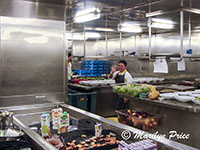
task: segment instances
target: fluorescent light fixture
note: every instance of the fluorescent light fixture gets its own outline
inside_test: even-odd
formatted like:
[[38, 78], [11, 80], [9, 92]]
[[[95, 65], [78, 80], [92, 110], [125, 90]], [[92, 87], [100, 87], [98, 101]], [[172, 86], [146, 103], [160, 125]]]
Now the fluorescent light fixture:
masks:
[[192, 32], [200, 32], [200, 29], [194, 29], [196, 30], [192, 30]]
[[84, 33], [66, 33], [66, 37], [65, 35], [66, 39], [71, 40], [82, 40], [86, 39], [84, 40], [91, 39], [99, 38], [102, 36], [98, 33], [94, 32], [85, 32], [85, 36], [84, 37]]
[[85, 35], [86, 38], [100, 38], [101, 36], [99, 33], [95, 32], [86, 32]]
[[91, 9], [87, 9], [77, 12], [74, 18], [74, 22], [77, 23], [81, 23], [90, 21], [95, 20], [100, 18], [100, 11], [101, 13], [100, 9], [96, 8], [89, 8]]
[[157, 11], [148, 13], [146, 13], [146, 17], [151, 17], [161, 15], [165, 12], [162, 10]]
[[200, 29], [200, 26], [196, 26], [196, 27], [193, 28], [195, 29]]
[[87, 38], [84, 38], [83, 34], [79, 33], [66, 33], [65, 38], [68, 40], [82, 40], [86, 39], [87, 41]]
[[154, 22], [166, 24], [174, 24], [176, 23], [171, 20], [158, 18], [152, 18], [152, 22]]
[[167, 29], [174, 29], [175, 27], [174, 23], [175, 24], [176, 23], [170, 20], [158, 18], [152, 18], [152, 22], [151, 26], [152, 28]]
[[186, 8], [182, 10], [184, 10], [184, 11], [197, 14], [200, 14], [200, 9], [192, 8]]
[[118, 24], [118, 31], [124, 32], [135, 33], [141, 33], [143, 31], [141, 27], [140, 28], [140, 24], [128, 22], [124, 22], [126, 23]]
[[98, 27], [96, 28], [86, 27], [85, 30], [97, 31], [108, 32], [115, 32], [115, 30], [110, 28], [102, 28]]
[[171, 24], [155, 23], [152, 23], [151, 27], [154, 28], [167, 29], [174, 29], [175, 27], [175, 25]]

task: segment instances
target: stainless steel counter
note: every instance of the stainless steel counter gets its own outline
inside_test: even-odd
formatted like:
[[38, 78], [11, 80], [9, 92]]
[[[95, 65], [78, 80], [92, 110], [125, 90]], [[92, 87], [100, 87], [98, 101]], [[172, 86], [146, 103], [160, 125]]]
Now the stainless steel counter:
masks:
[[129, 98], [130, 102], [130, 108], [133, 109], [140, 110], [154, 114], [157, 114], [161, 116], [160, 120], [159, 125], [153, 132], [157, 131], [167, 133], [169, 134], [170, 131], [174, 130], [180, 133], [190, 134], [190, 138], [187, 140], [177, 140], [177, 141], [197, 148], [200, 149], [199, 140], [200, 131], [199, 133], [200, 115], [200, 106], [190, 103], [184, 103], [171, 100], [161, 100], [163, 101], [156, 100], [142, 99], [134, 97], [124, 95], [120, 95], [120, 97], [125, 97]]
[[[15, 112], [15, 116], [14, 120], [17, 125], [26, 133], [39, 148], [37, 149], [54, 150], [54, 148], [41, 137], [36, 133], [29, 128], [28, 125], [32, 124], [35, 122], [40, 122], [40, 118], [41, 112], [48, 112], [53, 108], [54, 108], [58, 107], [58, 105], [54, 104], [48, 104], [44, 105], [40, 105], [24, 106], [12, 108], [5, 108], [7, 109]], [[141, 130], [122, 124], [114, 122], [110, 120], [108, 120], [100, 116], [84, 111], [68, 105], [64, 104], [59, 104], [59, 106], [60, 107], [69, 112], [69, 114], [75, 118], [81, 119], [82, 118], [87, 118], [100, 123], [102, 124], [104, 129], [108, 129], [112, 130], [120, 135], [124, 130], [128, 130], [132, 133], [141, 132]], [[194, 148], [186, 145], [175, 142], [165, 138], [156, 138], [155, 136], [151, 136], [151, 140], [152, 139], [158, 142], [159, 148], [159, 149], [164, 150], [172, 149], [185, 150], [198, 150]], [[131, 139], [132, 142], [136, 141], [136, 138], [135, 140], [133, 135]], [[143, 132], [150, 135], [152, 135], [151, 134], [147, 132]], [[0, 108], [1, 109], [6, 109], [4, 108]]]
[[195, 113], [200, 113], [200, 105], [197, 105], [192, 102], [188, 103], [181, 102], [174, 100], [160, 100], [156, 99], [158, 100], [143, 99], [136, 97], [129, 96], [120, 94], [120, 97], [126, 97], [132, 99], [134, 99], [136, 101], [140, 101], [146, 103], [162, 106], [176, 109], [181, 110], [187, 111]]

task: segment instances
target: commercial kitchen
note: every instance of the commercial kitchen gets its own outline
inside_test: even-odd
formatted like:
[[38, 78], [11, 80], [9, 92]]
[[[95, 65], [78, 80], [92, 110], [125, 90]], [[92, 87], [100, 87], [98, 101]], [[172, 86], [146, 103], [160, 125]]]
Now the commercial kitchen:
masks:
[[0, 0], [0, 149], [5, 150], [87, 150], [106, 150], [110, 149], [129, 150], [200, 150], [200, 132], [199, 128], [200, 120], [200, 52], [199, 48], [200, 30], [200, 5], [199, 0], [75, 0]]

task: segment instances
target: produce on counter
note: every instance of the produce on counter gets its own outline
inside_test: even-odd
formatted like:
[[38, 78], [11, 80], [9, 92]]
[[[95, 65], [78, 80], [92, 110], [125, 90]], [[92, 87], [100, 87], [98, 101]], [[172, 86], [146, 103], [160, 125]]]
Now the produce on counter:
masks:
[[103, 80], [106, 78], [102, 77], [76, 77], [72, 79], [72, 81], [78, 83], [76, 82], [82, 81], [95, 80]]
[[145, 86], [128, 84], [127, 85], [119, 86], [115, 86], [113, 89], [114, 92], [119, 94], [123, 94], [136, 97], [139, 96], [140, 93], [148, 93], [150, 90], [151, 89], [147, 86]]
[[160, 92], [156, 91], [149, 93], [149, 97], [152, 101], [153, 100], [160, 96]]
[[195, 99], [199, 101], [200, 101], [200, 96]]
[[159, 116], [155, 116], [151, 115], [148, 113], [141, 111], [136, 112], [130, 109], [123, 111], [116, 111], [118, 114], [118, 118], [121, 123], [136, 127], [144, 130], [148, 130], [153, 127], [156, 126], [157, 126], [159, 120]]
[[200, 88], [200, 81], [195, 81], [194, 85], [195, 85], [196, 88]]

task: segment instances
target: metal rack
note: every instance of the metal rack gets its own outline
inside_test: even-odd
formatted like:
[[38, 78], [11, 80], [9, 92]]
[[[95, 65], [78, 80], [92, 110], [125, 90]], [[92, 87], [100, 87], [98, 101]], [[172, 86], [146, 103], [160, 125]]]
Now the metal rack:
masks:
[[[146, 17], [150, 19], [148, 19], [149, 29], [149, 59], [150, 61], [154, 61], [156, 60], [152, 58], [154, 57], [158, 57], [163, 56], [167, 57], [170, 62], [170, 58], [173, 57], [177, 58], [178, 55], [179, 56], [178, 62], [182, 60], [184, 58], [189, 58], [191, 62], [192, 61], [200, 61], [200, 59], [194, 59], [196, 58], [200, 58], [200, 55], [195, 54], [189, 55], [191, 54], [183, 54], [183, 42], [184, 24], [184, 12], [189, 12], [189, 22], [188, 26], [189, 30], [188, 29], [189, 35], [188, 34], [189, 40], [189, 47], [191, 48], [191, 13], [198, 14], [199, 14], [200, 10], [195, 8], [192, 8], [192, 0], [190, 0], [190, 4], [189, 8], [183, 6], [184, 0], [181, 0], [180, 9], [165, 11], [161, 10], [153, 12], [151, 12], [151, 6], [149, 6], [149, 13], [146, 14]], [[152, 17], [162, 15], [172, 13], [176, 13], [174, 12], [179, 12], [180, 14], [180, 53], [177, 55], [178, 54], [173, 54], [167, 53], [169, 54], [163, 53], [157, 53], [153, 55], [152, 54], [152, 47], [151, 45], [152, 33], [151, 29]]]

